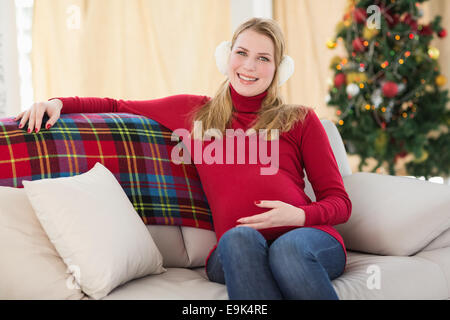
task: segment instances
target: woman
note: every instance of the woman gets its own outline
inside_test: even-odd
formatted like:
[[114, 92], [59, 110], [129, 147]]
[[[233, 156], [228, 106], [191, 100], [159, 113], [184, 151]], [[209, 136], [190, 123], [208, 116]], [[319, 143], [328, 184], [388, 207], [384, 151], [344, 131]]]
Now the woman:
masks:
[[[216, 163], [195, 163], [212, 212], [215, 230], [218, 242], [211, 251], [206, 262], [206, 274], [211, 281], [227, 284], [229, 299], [339, 299], [330, 281], [343, 274], [346, 261], [346, 251], [342, 238], [332, 226], [348, 221], [352, 206], [347, 194], [325, 131], [314, 111], [308, 107], [284, 104], [279, 93], [280, 73], [286, 73], [286, 61], [284, 39], [278, 24], [270, 19], [252, 18], [238, 27], [229, 46], [224, 45], [228, 58], [225, 67], [218, 62], [218, 67], [226, 73], [227, 77], [213, 98], [191, 95], [178, 95], [146, 101], [128, 101], [105, 98], [54, 98], [47, 102], [37, 103], [16, 117], [22, 127], [29, 120], [29, 131], [40, 127], [44, 113], [48, 113], [47, 129], [56, 122], [61, 113], [96, 112], [130, 112], [152, 118], [173, 131], [179, 129], [189, 130], [196, 141], [207, 147], [214, 143]], [[246, 131], [245, 141], [250, 140], [257, 129], [271, 130], [270, 135], [258, 140], [260, 147], [264, 142], [278, 147], [270, 150], [278, 155], [278, 171], [262, 175], [260, 169], [267, 165], [262, 161], [238, 163], [221, 161], [231, 154], [223, 134], [212, 141], [205, 132], [223, 133], [229, 128]], [[318, 201], [312, 202], [304, 192], [303, 169], [305, 169]], [[250, 149], [244, 146], [245, 155], [251, 156]], [[194, 121], [200, 121], [201, 127], [194, 126]]]

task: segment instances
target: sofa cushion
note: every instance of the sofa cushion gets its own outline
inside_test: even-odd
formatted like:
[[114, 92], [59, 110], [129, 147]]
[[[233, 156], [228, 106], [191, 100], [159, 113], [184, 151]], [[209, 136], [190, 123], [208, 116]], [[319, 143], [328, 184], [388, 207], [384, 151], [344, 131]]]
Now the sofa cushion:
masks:
[[198, 267], [205, 266], [206, 259], [213, 248], [217, 242], [216, 236], [215, 232], [208, 230], [196, 228], [188, 227], [181, 227], [181, 229], [187, 254], [189, 258], [189, 267]]
[[43, 129], [38, 133], [27, 134], [26, 129], [18, 129], [18, 123], [11, 118], [0, 119], [1, 130], [0, 135], [0, 186], [22, 187], [22, 181], [73, 176], [86, 172], [97, 162], [104, 163], [117, 179], [145, 224], [150, 225], [168, 225], [187, 226], [213, 230], [211, 212], [194, 164], [176, 164], [170, 161], [170, 155], [178, 142], [171, 140], [172, 131], [153, 120], [142, 116], [125, 113], [81, 113], [79, 114], [63, 114], [50, 130]]
[[84, 297], [74, 278], [46, 234], [38, 220], [23, 188], [0, 187], [0, 299], [80, 299]]
[[189, 257], [187, 253], [185, 248], [183, 236], [181, 230], [182, 229], [178, 226], [147, 225], [147, 228], [151, 235], [163, 258], [163, 266], [169, 268], [177, 268], [190, 267]]
[[447, 298], [445, 299], [450, 299], [450, 247], [440, 248], [441, 249], [429, 250], [420, 252], [414, 257], [425, 259], [438, 265], [440, 270], [436, 272], [444, 277], [447, 281], [442, 281], [446, 284], [447, 292]]
[[449, 228], [428, 244], [423, 250], [423, 251], [427, 251], [450, 247], [450, 228]]
[[26, 193], [39, 221], [65, 263], [71, 270], [77, 282], [86, 294], [96, 299], [106, 296], [112, 289], [130, 280], [150, 274], [158, 274], [166, 271], [162, 266], [162, 257], [150, 234], [112, 173], [100, 163], [96, 163], [94, 167], [86, 173], [71, 177], [50, 179], [44, 179], [33, 181], [23, 181]]
[[352, 202], [352, 213], [350, 218], [347, 222], [336, 227], [343, 237], [346, 247], [351, 250], [384, 255], [393, 255], [406, 256], [414, 254], [423, 248], [450, 227], [450, 186], [420, 180], [413, 178], [359, 172], [343, 178], [345, 188]]
[[199, 228], [155, 225], [148, 225], [147, 227], [163, 257], [164, 267], [173, 268], [181, 268], [186, 267], [188, 268], [201, 267], [205, 265], [206, 259], [210, 251], [216, 243], [216, 237], [214, 232], [212, 231]]
[[377, 300], [422, 299], [450, 299], [447, 287], [447, 281], [441, 269], [447, 266], [442, 261], [439, 263], [416, 256], [407, 257], [401, 256], [382, 256], [348, 251], [347, 262], [343, 275], [333, 280], [332, 283], [339, 298], [345, 300]]
[[108, 296], [104, 297], [104, 300], [226, 300], [228, 297], [226, 286], [221, 284], [209, 281], [204, 272], [204, 268], [193, 269], [181, 268], [168, 268], [166, 272], [159, 275], [149, 276], [131, 281], [113, 290]]

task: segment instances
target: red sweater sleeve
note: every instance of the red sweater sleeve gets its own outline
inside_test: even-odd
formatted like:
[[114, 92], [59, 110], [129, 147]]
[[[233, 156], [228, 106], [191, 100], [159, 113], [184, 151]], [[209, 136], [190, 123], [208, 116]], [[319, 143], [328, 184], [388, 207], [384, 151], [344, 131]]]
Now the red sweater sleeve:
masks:
[[[63, 105], [61, 113], [65, 114], [70, 113], [130, 113], [145, 116], [159, 123], [173, 131], [178, 128], [190, 128], [187, 119], [188, 114], [193, 108], [198, 107], [207, 102], [210, 98], [206, 96], [184, 94], [180, 94], [162, 98], [149, 100], [117, 100], [109, 98], [85, 97], [57, 97], [62, 101]], [[57, 98], [51, 98], [50, 100]]]
[[305, 211], [305, 226], [322, 225], [334, 225], [344, 223], [349, 219], [352, 208], [352, 203], [344, 187], [344, 184], [335, 158], [325, 130], [315, 112], [311, 110], [305, 119], [301, 129], [300, 150], [303, 166], [314, 191], [316, 198], [316, 202], [309, 203], [311, 204], [298, 206]]

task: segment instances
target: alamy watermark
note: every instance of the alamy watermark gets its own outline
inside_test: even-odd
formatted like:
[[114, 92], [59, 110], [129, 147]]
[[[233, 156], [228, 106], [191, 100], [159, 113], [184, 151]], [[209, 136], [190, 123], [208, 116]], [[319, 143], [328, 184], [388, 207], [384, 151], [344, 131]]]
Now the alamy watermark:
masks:
[[[182, 163], [191, 164], [191, 158], [190, 153], [193, 154], [194, 164], [202, 164], [203, 162], [207, 164], [235, 164], [235, 154], [237, 157], [237, 164], [245, 164], [247, 145], [248, 140], [248, 155], [249, 159], [248, 164], [257, 164], [259, 159], [260, 164], [265, 165], [270, 164], [270, 167], [261, 167], [260, 170], [261, 175], [274, 175], [278, 172], [279, 164], [279, 129], [274, 129], [270, 130], [271, 140], [267, 141], [268, 129], [260, 129], [258, 136], [255, 129], [250, 129], [245, 132], [241, 129], [225, 129], [225, 148], [222, 133], [217, 129], [209, 129], [204, 132], [203, 139], [192, 139], [189, 131], [180, 127], [172, 132], [171, 141], [179, 141], [179, 136], [184, 139], [173, 148], [171, 155], [171, 159], [173, 163], [178, 164]], [[194, 127], [197, 132], [202, 132], [202, 121], [194, 121]], [[208, 144], [203, 149], [203, 141], [211, 141], [214, 136], [215, 140]], [[268, 153], [270, 143], [270, 154]], [[182, 151], [182, 156], [179, 155]], [[237, 140], [235, 144], [235, 137]]]
[[81, 27], [81, 10], [79, 6], [77, 5], [71, 5], [67, 7], [66, 12], [68, 16], [66, 20], [66, 27], [70, 30], [79, 30]]
[[[81, 9], [79, 5], [72, 4], [66, 8], [66, 13], [68, 16], [66, 20], [66, 27], [70, 30], [79, 30], [81, 27]], [[369, 29], [381, 29], [381, 8], [377, 5], [371, 5], [367, 7], [366, 12], [368, 15], [367, 19], [366, 24]]]
[[367, 17], [366, 24], [369, 29], [381, 29], [381, 10], [379, 6], [375, 5], [370, 5], [367, 9], [366, 11], [368, 15], [371, 14], [371, 15]]
[[380, 290], [381, 288], [381, 270], [379, 266], [377, 265], [369, 265], [367, 268], [366, 273], [370, 274], [366, 281], [366, 285], [369, 290], [373, 290], [375, 289]]

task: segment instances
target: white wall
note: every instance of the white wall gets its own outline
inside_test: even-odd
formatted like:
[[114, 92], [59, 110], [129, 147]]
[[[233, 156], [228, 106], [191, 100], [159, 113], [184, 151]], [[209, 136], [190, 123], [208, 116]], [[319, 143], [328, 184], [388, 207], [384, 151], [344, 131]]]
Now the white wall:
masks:
[[17, 37], [15, 15], [15, 7], [14, 0], [0, 0], [0, 117], [7, 117], [15, 115], [20, 112], [20, 90], [18, 60]]

